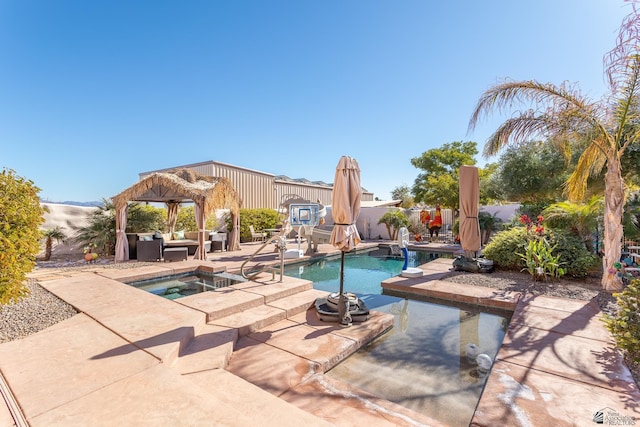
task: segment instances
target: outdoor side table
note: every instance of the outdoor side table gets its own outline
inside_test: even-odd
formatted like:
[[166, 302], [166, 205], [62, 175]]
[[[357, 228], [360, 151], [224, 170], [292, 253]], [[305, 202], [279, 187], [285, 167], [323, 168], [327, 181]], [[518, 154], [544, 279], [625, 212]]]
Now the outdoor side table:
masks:
[[188, 247], [171, 247], [164, 249], [164, 261], [166, 262], [187, 260], [188, 256]]

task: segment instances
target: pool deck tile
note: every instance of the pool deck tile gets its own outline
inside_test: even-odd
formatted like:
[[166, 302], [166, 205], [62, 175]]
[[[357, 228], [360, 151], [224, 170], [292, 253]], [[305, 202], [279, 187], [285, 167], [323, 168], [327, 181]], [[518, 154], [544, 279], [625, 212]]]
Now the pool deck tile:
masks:
[[[241, 252], [217, 253], [214, 259], [163, 264], [120, 270], [93, 265], [77, 270], [38, 269], [29, 275], [50, 291], [77, 308], [82, 313], [25, 338], [0, 344], [0, 372], [11, 394], [31, 426], [102, 425], [222, 425], [239, 426], [260, 424], [264, 426], [325, 425], [442, 425], [436, 421], [352, 389], [321, 373], [378, 332], [359, 330], [357, 324], [348, 329], [314, 319], [313, 309], [285, 318], [286, 310], [268, 307], [284, 316], [271, 325], [253, 325], [246, 332], [252, 335], [238, 338], [229, 330], [231, 326], [206, 324], [204, 312], [143, 292], [112, 279], [170, 271], [188, 271], [198, 264], [233, 272], [260, 245], [243, 245]], [[598, 308], [588, 302], [512, 294], [439, 280], [451, 267], [451, 259], [437, 259], [423, 267], [426, 275], [418, 279], [396, 278], [385, 281], [385, 286], [407, 293], [473, 303], [491, 303], [516, 309], [470, 425], [476, 426], [517, 425], [537, 426], [592, 425], [597, 410], [614, 419], [640, 423], [640, 392], [599, 318]], [[366, 324], [376, 331], [385, 330], [389, 321], [374, 315]], [[328, 245], [319, 245], [319, 256], [339, 253]], [[11, 417], [5, 403], [0, 409], [0, 422]], [[439, 253], [438, 244], [427, 244], [425, 248]], [[283, 398], [276, 405], [267, 392]], [[216, 369], [228, 362], [227, 371]], [[235, 351], [230, 355], [230, 343], [235, 343]]]
[[472, 426], [513, 425], [591, 425], [594, 413], [604, 408], [621, 416], [640, 418], [640, 393], [603, 323], [598, 307], [591, 302], [541, 296], [525, 296], [521, 300], [513, 316], [472, 421]]
[[608, 330], [603, 327], [602, 315], [596, 305], [591, 302], [575, 301], [563, 299], [540, 296], [532, 297], [528, 296], [525, 301], [516, 308], [511, 319], [511, 330], [523, 326], [574, 336], [598, 340], [611, 344], [614, 340]]
[[614, 391], [574, 379], [556, 375], [528, 366], [524, 366], [507, 361], [499, 360], [495, 362], [470, 425], [475, 427], [506, 426], [585, 426], [598, 425], [592, 420], [597, 411], [607, 409], [624, 417], [635, 417], [635, 425], [640, 417], [640, 394], [636, 388], [631, 386], [634, 380], [628, 379], [628, 387], [624, 390]]
[[[75, 426], [88, 425], [100, 427], [123, 426], [241, 426], [254, 427], [256, 422], [242, 407], [234, 407], [220, 400], [212, 389], [202, 388], [182, 375], [159, 365], [133, 375], [123, 378], [93, 392], [82, 396], [58, 408], [53, 409], [29, 420], [33, 427], [66, 426]], [[87, 422], [87, 414], [91, 414], [90, 423]]]
[[173, 362], [181, 350], [205, 324], [206, 318], [204, 314], [114, 280], [88, 273], [67, 279], [61, 279], [42, 283], [43, 287], [75, 307], [111, 330], [116, 331], [121, 337], [152, 354], [160, 360], [167, 362]]
[[216, 369], [197, 372], [186, 377], [206, 390], [232, 390], [233, 392], [216, 393], [216, 397], [223, 402], [236, 408], [242, 408], [246, 414], [260, 414], [260, 425], [286, 426], [297, 427], [302, 426], [317, 427], [328, 427], [334, 425], [303, 410], [296, 407], [241, 378], [223, 369]]
[[0, 370], [16, 396], [27, 419], [31, 419], [81, 398], [82, 396], [93, 393], [116, 382], [137, 374], [159, 364], [158, 360], [100, 325], [84, 314], [78, 314], [41, 332], [19, 340], [0, 345]]
[[462, 284], [440, 280], [433, 280], [429, 278], [412, 278], [394, 277], [383, 282], [382, 286], [385, 291], [391, 291], [392, 294], [397, 293], [401, 295], [413, 294], [470, 304], [479, 305], [494, 308], [509, 310], [514, 310], [520, 297], [520, 293], [499, 291], [495, 289], [475, 286], [467, 286]]

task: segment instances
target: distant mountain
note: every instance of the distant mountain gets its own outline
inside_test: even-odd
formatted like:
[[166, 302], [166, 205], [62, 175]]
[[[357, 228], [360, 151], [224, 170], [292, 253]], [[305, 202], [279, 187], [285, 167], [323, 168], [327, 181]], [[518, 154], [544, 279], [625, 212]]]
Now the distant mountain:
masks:
[[57, 204], [61, 204], [74, 206], [91, 207], [95, 207], [102, 206], [104, 202], [98, 201], [81, 202], [73, 201], [66, 201], [58, 202], [46, 200], [41, 200], [42, 203]]

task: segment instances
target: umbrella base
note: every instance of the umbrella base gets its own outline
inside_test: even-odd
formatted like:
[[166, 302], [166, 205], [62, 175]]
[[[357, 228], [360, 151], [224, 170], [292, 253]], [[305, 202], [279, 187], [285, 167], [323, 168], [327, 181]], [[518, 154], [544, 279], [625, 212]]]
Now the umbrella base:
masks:
[[488, 273], [492, 272], [494, 268], [493, 261], [483, 258], [467, 258], [460, 255], [455, 258], [453, 262], [454, 270], [459, 271], [463, 271], [477, 273]]
[[[337, 304], [327, 300], [334, 294], [330, 294], [328, 298], [317, 298], [315, 302], [315, 306], [318, 316], [321, 321], [334, 322], [340, 322], [341, 320], [339, 316]], [[349, 313], [353, 322], [363, 322], [369, 319], [370, 314], [369, 310], [363, 301], [356, 297], [354, 302], [350, 296], [354, 294], [347, 294], [350, 303], [349, 308]]]

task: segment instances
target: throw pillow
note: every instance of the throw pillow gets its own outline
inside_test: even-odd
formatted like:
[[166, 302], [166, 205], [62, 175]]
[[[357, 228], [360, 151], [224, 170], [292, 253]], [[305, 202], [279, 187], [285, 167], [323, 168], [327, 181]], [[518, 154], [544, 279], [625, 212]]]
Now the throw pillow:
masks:
[[173, 234], [173, 240], [184, 240], [185, 238], [184, 231], [182, 230], [180, 231], [175, 231]]
[[140, 239], [142, 241], [151, 241], [153, 240], [153, 236], [147, 235], [143, 235], [145, 236], [141, 236]]

